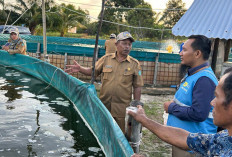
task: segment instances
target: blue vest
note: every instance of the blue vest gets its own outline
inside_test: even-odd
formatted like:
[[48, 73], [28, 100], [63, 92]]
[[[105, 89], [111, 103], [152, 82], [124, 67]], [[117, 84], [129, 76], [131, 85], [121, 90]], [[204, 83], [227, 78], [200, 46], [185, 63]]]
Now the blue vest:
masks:
[[[190, 76], [187, 76], [185, 81], [182, 83], [181, 83], [180, 87], [176, 93], [174, 98], [174, 102], [179, 105], [182, 106], [191, 106], [192, 104], [192, 92], [195, 85], [195, 84], [200, 77], [205, 76], [209, 78], [217, 85], [218, 83], [217, 79], [213, 72], [211, 68], [209, 67], [194, 74]], [[217, 131], [217, 127], [213, 124], [213, 120], [212, 111], [213, 107], [212, 107], [209, 114], [208, 118], [205, 121], [201, 122], [197, 122], [182, 120], [175, 116], [171, 114], [169, 114], [168, 118], [167, 125], [170, 126], [181, 128], [188, 131], [192, 133], [198, 133], [198, 132], [207, 134], [210, 133], [216, 133]]]

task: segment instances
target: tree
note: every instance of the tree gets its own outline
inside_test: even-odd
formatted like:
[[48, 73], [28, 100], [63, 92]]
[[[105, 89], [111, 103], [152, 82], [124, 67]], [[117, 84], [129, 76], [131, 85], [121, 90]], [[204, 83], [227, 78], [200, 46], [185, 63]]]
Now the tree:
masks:
[[[122, 18], [121, 14], [120, 14], [118, 9], [114, 7], [114, 5], [111, 1], [107, 1], [105, 5], [106, 5], [104, 12], [104, 20], [110, 21], [113, 22], [122, 23]], [[119, 28], [118, 25], [106, 22], [104, 22], [102, 23], [102, 27], [101, 31], [106, 34], [110, 34], [115, 33], [115, 34], [119, 32]], [[98, 18], [100, 19], [100, 14]]]
[[[1, 14], [0, 19], [0, 24], [3, 25], [7, 22], [10, 23], [14, 20], [16, 20], [15, 15], [19, 15], [17, 13], [11, 12], [9, 7], [11, 6], [3, 0], [0, 0], [0, 6], [2, 6], [2, 10], [0, 10], [0, 16]], [[12, 16], [14, 17], [8, 18], [8, 22], [7, 19], [8, 15], [12, 15], [10, 16], [14, 15]]]
[[0, 0], [0, 4], [3, 8], [4, 11], [4, 0]]
[[[144, 4], [144, 0], [108, 0], [105, 5], [104, 18], [104, 20], [117, 23], [124, 24], [127, 22], [128, 10], [129, 9], [122, 9], [125, 8], [133, 8], [139, 5], [143, 5]], [[102, 32], [106, 34], [117, 33], [118, 33], [122, 30], [121, 29], [121, 27], [118, 25], [105, 22], [102, 25]], [[122, 28], [123, 29], [125, 29], [126, 28]], [[127, 28], [126, 30], [128, 30]]]
[[[7, 12], [4, 10], [0, 10], [0, 16], [1, 14], [0, 19], [0, 25], [4, 25], [7, 18]], [[1, 32], [0, 31], [0, 33], [1, 33]]]
[[162, 17], [160, 18], [159, 22], [163, 22], [165, 27], [170, 28], [172, 28], [184, 14], [186, 11], [185, 7], [185, 3], [182, 2], [182, 0], [169, 0], [167, 4], [166, 3], [166, 8], [163, 13]]
[[115, 7], [124, 7], [133, 8], [139, 5], [144, 4], [144, 0], [112, 0], [112, 1], [115, 5]]
[[93, 22], [91, 23], [86, 25], [87, 29], [87, 30], [88, 35], [96, 35], [97, 31], [98, 26], [97, 28], [98, 24], [98, 22]]
[[67, 32], [69, 28], [75, 27], [79, 24], [77, 23], [81, 23], [85, 20], [86, 12], [79, 8], [76, 11], [75, 6], [70, 4], [66, 6], [63, 2], [60, 6], [56, 6], [50, 11], [52, 12], [56, 12], [55, 14], [53, 13], [49, 21], [50, 27], [50, 28], [54, 27], [54, 29], [60, 31], [60, 36], [63, 37]]
[[[135, 7], [137, 8], [141, 8], [141, 10], [137, 9], [138, 10], [130, 10], [128, 13], [127, 20], [128, 24], [132, 26], [143, 27], [153, 28], [155, 20], [154, 17], [155, 13], [152, 10], [152, 8], [150, 4], [146, 3], [142, 4], [144, 5], [139, 5]], [[142, 38], [150, 34], [150, 31], [147, 29], [134, 29], [135, 33], [136, 34], [138, 38]], [[148, 9], [146, 10], [142, 10], [142, 8]]]
[[[23, 16], [19, 19], [17, 23], [24, 24], [30, 28], [31, 34], [34, 34], [35, 32], [36, 27], [42, 23], [42, 14], [41, 3], [35, 0], [16, 0], [18, 4], [19, 5], [11, 5], [11, 9], [13, 14], [14, 15], [10, 16], [15, 18], [14, 14], [17, 14], [17, 18], [16, 19], [22, 15], [23, 13]], [[54, 4], [53, 0], [48, 0], [50, 1], [45, 2], [45, 6], [46, 10], [50, 10], [48, 9]]]

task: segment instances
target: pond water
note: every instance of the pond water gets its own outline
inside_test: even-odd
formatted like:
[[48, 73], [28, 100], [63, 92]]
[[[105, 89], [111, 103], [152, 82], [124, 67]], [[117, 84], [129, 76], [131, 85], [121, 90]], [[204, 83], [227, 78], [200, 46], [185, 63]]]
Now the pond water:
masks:
[[0, 156], [57, 156], [105, 156], [92, 133], [91, 133], [75, 110], [72, 103], [63, 95], [55, 89], [51, 87], [46, 88], [47, 84], [37, 79], [26, 74], [13, 69], [0, 67]]

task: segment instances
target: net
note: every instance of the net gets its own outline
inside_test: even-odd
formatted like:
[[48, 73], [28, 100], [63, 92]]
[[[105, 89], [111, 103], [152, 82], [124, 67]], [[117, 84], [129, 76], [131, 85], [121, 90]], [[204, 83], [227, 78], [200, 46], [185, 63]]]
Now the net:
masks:
[[108, 111], [102, 103], [98, 98], [94, 86], [90, 84], [81, 81], [76, 78], [66, 74], [63, 70], [43, 61], [27, 56], [18, 54], [10, 55], [4, 51], [0, 51], [0, 58], [1, 56], [0, 64], [5, 65], [3, 66], [11, 67], [31, 75], [47, 83], [55, 88], [65, 95], [74, 105], [76, 110], [82, 118], [85, 123], [90, 130], [96, 138], [98, 142], [106, 156], [122, 156], [128, 157], [132, 155], [133, 151], [121, 130]]

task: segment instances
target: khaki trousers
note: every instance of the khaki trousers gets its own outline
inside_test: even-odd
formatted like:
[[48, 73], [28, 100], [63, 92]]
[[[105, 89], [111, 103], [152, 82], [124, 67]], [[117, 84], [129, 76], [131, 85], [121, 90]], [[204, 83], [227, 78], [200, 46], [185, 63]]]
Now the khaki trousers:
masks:
[[125, 134], [125, 117], [119, 117], [121, 118], [117, 117], [113, 117], [117, 123], [124, 134]]

